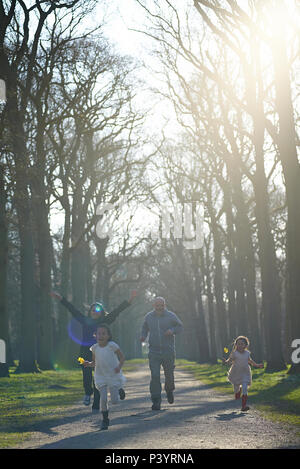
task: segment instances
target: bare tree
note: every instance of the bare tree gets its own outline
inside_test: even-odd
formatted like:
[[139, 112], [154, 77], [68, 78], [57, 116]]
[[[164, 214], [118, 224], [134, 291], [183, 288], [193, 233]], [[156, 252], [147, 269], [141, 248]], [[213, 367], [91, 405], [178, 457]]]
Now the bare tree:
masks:
[[[8, 349], [9, 341], [8, 325], [7, 304], [7, 248], [8, 244], [7, 239], [7, 231], [6, 208], [6, 201], [4, 181], [4, 168], [1, 164], [0, 169], [0, 266], [1, 264], [0, 273], [0, 283], [1, 287], [0, 296], [0, 326], [1, 334], [0, 338], [5, 344], [5, 348]], [[0, 377], [8, 377], [9, 373], [8, 360], [4, 363], [0, 362]]]
[[[36, 360], [36, 344], [33, 324], [35, 324], [36, 304], [35, 271], [34, 234], [31, 206], [30, 183], [31, 179], [30, 156], [28, 152], [25, 122], [28, 104], [33, 85], [34, 69], [38, 55], [42, 37], [47, 21], [56, 10], [68, 10], [73, 14], [76, 9], [82, 7], [82, 2], [76, 0], [72, 1], [43, 2], [37, 1], [28, 6], [24, 1], [1, 2], [0, 7], [1, 37], [0, 42], [0, 60], [1, 78], [5, 80], [7, 88], [7, 101], [2, 117], [8, 130], [9, 143], [14, 162], [15, 197], [14, 201], [18, 217], [21, 255], [21, 282], [22, 304], [22, 340], [23, 346], [18, 370], [25, 372], [37, 371]], [[89, 9], [93, 2], [89, 2]]]

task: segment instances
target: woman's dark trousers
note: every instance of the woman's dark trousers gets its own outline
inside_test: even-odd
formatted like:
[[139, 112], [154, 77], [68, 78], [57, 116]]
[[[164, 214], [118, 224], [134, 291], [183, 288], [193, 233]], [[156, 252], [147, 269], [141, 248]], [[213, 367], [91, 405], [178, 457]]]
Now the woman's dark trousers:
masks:
[[[90, 367], [86, 367], [82, 366], [83, 380], [83, 385], [85, 393], [85, 394], [91, 396], [93, 393], [93, 400], [92, 409], [97, 410], [99, 410], [100, 402], [100, 394], [98, 390], [96, 388], [94, 383], [93, 374], [93, 369]], [[82, 357], [86, 360], [91, 361], [92, 359], [92, 352], [87, 348], [82, 348], [80, 352]]]

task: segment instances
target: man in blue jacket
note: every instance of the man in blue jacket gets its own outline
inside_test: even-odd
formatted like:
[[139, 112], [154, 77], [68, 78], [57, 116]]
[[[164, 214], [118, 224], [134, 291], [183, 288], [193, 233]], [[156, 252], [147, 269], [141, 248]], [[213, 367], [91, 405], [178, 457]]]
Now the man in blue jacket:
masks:
[[165, 378], [165, 389], [168, 401], [171, 405], [174, 401], [173, 392], [175, 388], [174, 381], [175, 355], [175, 335], [182, 331], [182, 323], [175, 313], [167, 310], [165, 300], [161, 297], [157, 297], [154, 302], [154, 310], [150, 312], [145, 316], [140, 339], [144, 343], [149, 333], [149, 365], [151, 373], [150, 390], [152, 404], [152, 410], [160, 410], [161, 402], [161, 392], [160, 367], [163, 367]]

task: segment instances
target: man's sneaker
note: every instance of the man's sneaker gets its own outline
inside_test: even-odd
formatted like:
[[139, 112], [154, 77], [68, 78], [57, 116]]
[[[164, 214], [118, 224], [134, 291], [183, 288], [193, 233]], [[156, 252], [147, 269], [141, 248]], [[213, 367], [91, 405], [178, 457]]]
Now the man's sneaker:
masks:
[[103, 420], [101, 424], [101, 430], [108, 430], [109, 424], [109, 423], [110, 422], [106, 421]]
[[124, 400], [126, 395], [124, 389], [122, 388], [119, 389], [119, 394], [120, 400]]
[[152, 410], [160, 410], [161, 408], [161, 401], [158, 399], [153, 399]]
[[173, 404], [174, 402], [174, 396], [172, 391], [168, 391], [170, 392], [167, 392], [167, 399], [169, 404]]
[[89, 395], [85, 395], [83, 400], [83, 404], [87, 406], [90, 405], [91, 397]]

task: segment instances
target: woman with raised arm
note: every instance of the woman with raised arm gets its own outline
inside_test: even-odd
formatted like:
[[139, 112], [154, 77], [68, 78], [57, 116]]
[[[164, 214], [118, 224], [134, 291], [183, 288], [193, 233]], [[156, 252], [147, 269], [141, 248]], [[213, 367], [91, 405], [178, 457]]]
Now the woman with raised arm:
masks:
[[[96, 302], [90, 305], [87, 317], [83, 314], [61, 295], [55, 291], [51, 292], [51, 296], [59, 301], [69, 310], [72, 315], [82, 326], [82, 338], [80, 352], [81, 357], [88, 361], [92, 361], [92, 353], [90, 349], [91, 346], [96, 343], [95, 333], [96, 334], [97, 327], [103, 324], [112, 324], [121, 312], [125, 309], [130, 306], [137, 294], [136, 290], [133, 290], [129, 299], [122, 302], [119, 306], [109, 313], [105, 311], [104, 305], [100, 302]], [[90, 405], [91, 395], [94, 394], [92, 409], [93, 412], [99, 412], [100, 395], [94, 384], [92, 373], [92, 368], [87, 368], [82, 365], [83, 381], [83, 385], [85, 394], [83, 402], [86, 405]], [[121, 387], [119, 391], [121, 401], [125, 397], [125, 392]]]

